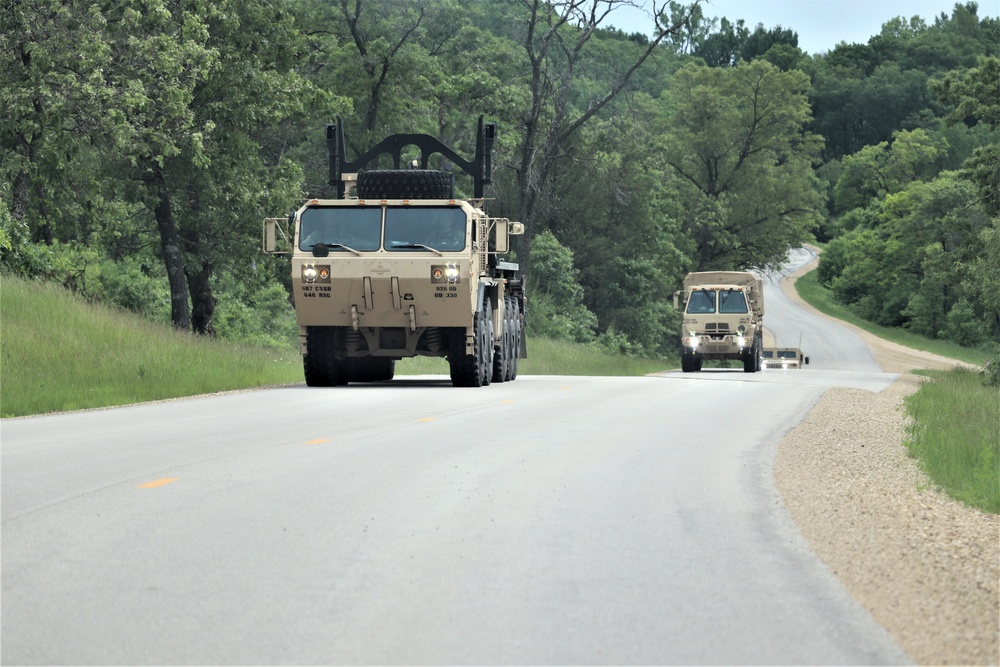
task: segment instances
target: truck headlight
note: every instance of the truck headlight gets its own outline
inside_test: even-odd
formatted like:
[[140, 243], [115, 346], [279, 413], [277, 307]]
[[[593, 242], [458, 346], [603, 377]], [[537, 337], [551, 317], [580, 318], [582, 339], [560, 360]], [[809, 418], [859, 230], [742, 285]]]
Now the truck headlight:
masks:
[[307, 264], [302, 266], [302, 281], [311, 283], [316, 281], [318, 277], [319, 273], [315, 265], [311, 264]]
[[688, 336], [687, 343], [693, 350], [697, 348], [699, 344], [699, 339], [697, 335], [693, 333]]

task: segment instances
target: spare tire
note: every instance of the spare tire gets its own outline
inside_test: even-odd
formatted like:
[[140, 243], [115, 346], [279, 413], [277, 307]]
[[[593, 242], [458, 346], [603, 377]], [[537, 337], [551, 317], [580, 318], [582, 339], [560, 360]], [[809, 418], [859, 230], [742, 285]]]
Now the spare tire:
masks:
[[454, 199], [454, 185], [453, 176], [450, 172], [437, 170], [413, 170], [371, 170], [359, 173], [357, 184], [358, 197], [364, 199]]

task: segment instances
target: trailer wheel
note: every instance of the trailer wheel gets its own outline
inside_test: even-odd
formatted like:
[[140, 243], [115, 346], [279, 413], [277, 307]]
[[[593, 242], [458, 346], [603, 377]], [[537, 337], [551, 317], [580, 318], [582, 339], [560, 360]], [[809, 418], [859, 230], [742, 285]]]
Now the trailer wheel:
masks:
[[450, 199], [454, 197], [454, 192], [452, 176], [449, 172], [436, 170], [412, 170], [370, 170], [358, 174], [357, 187], [358, 197], [364, 199]]
[[329, 387], [341, 384], [347, 384], [348, 380], [341, 362], [336, 357], [336, 336], [334, 327], [307, 327], [306, 353], [303, 358], [304, 375], [307, 386], [314, 387]]

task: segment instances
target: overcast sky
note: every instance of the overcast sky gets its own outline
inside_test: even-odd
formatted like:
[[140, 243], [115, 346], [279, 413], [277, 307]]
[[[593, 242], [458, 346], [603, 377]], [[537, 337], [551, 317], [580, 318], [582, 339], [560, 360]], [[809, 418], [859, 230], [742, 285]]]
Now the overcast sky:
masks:
[[[915, 15], [921, 16], [929, 26], [942, 12], [950, 16], [956, 0], [709, 0], [702, 4], [705, 17], [726, 18], [732, 22], [742, 19], [751, 31], [761, 22], [767, 30], [779, 26], [792, 29], [799, 35], [799, 49], [811, 54], [829, 51], [841, 41], [849, 43], [867, 43], [870, 37], [879, 33], [883, 24], [894, 17], [901, 16], [907, 19]], [[607, 22], [628, 33], [636, 32], [651, 34], [653, 20], [641, 10], [622, 7], [615, 10]], [[979, 2], [978, 17], [1000, 16], [1000, 4], [995, 0]], [[651, 8], [652, 0], [637, 0], [636, 4], [644, 3]], [[667, 4], [665, 0], [657, 0], [657, 5]]]

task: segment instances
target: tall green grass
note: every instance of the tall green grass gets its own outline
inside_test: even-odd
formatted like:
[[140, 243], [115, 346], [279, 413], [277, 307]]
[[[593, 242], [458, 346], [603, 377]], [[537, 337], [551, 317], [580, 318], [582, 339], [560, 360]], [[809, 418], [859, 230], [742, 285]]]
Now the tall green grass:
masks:
[[[913, 420], [909, 428], [907, 447], [934, 483], [953, 498], [988, 512], [1000, 513], [1000, 388], [988, 386], [982, 374], [959, 368], [951, 371], [918, 371], [932, 378], [906, 400], [906, 410]], [[845, 306], [836, 301], [831, 291], [819, 283], [816, 271], [811, 271], [798, 279], [795, 285], [800, 297], [823, 313], [858, 326], [880, 337], [914, 348], [983, 366], [987, 355], [983, 350], [972, 350], [945, 341], [928, 339], [904, 330], [875, 325], [856, 316]]]
[[2, 275], [0, 286], [0, 416], [7, 417], [141, 402], [257, 386], [302, 381], [301, 361], [294, 350], [283, 353], [193, 336], [148, 321], [136, 315], [85, 302], [58, 286], [28, 282]]
[[[252, 387], [304, 382], [301, 360], [297, 349], [279, 351], [229, 343], [179, 332], [131, 313], [85, 302], [57, 286], [0, 276], [0, 416], [7, 417], [118, 405]], [[543, 339], [528, 341], [530, 357], [519, 362], [519, 374], [606, 375], [640, 375], [673, 367], [678, 364], [603, 353], [593, 347]], [[420, 357], [397, 362], [397, 375], [450, 374], [446, 359]]]
[[932, 481], [956, 499], [988, 512], [1000, 513], [1000, 388], [987, 386], [981, 374], [962, 369], [950, 371], [926, 371], [933, 381], [923, 383], [919, 390], [905, 399], [906, 409], [913, 419], [909, 432], [908, 449], [918, 460]]
[[987, 356], [985, 351], [963, 347], [945, 340], [927, 338], [900, 328], [887, 327], [874, 324], [857, 316], [846, 306], [836, 301], [832, 291], [819, 283], [817, 271], [813, 270], [799, 278], [795, 284], [796, 291], [804, 300], [822, 313], [857, 326], [879, 337], [908, 347], [933, 353], [977, 365], [983, 365]]

